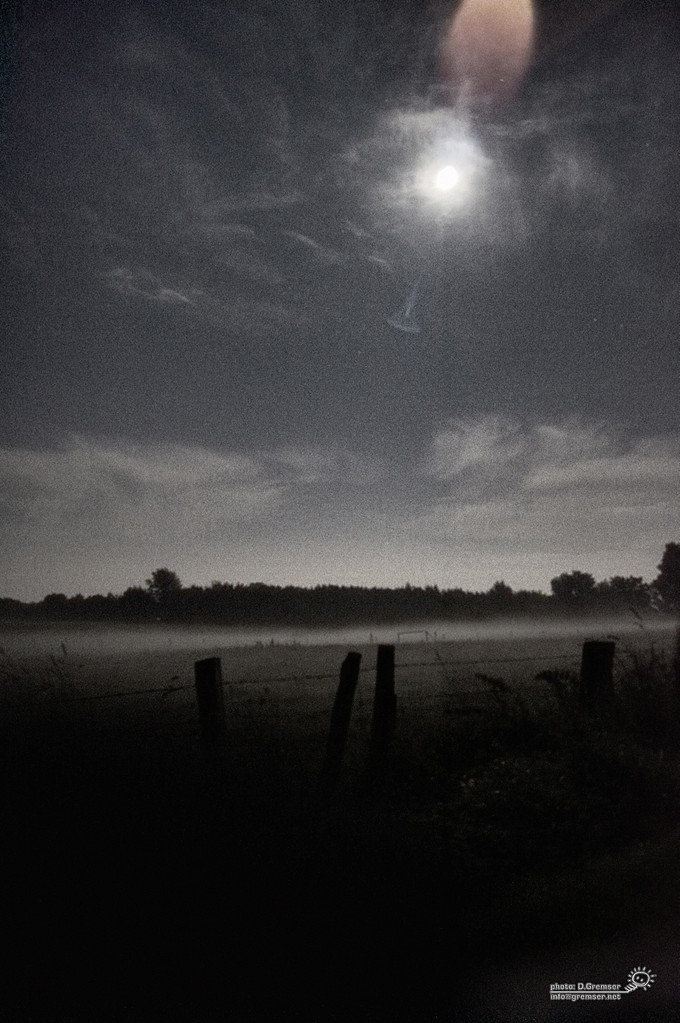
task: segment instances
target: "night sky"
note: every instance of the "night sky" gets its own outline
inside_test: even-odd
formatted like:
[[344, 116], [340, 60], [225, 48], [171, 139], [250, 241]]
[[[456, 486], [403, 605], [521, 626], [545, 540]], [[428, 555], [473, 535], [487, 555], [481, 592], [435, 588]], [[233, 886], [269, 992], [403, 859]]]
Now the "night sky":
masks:
[[[569, 569], [653, 578], [666, 542], [680, 539], [680, 402], [678, 346], [680, 291], [680, 22], [672, 3], [544, 1], [535, 5], [530, 63], [524, 76], [507, 62], [505, 26], [488, 48], [478, 33], [458, 32], [457, 64], [442, 57], [462, 14], [457, 4], [370, 0], [252, 0], [248, 3], [126, 0], [7, 3], [1, 66], [0, 263], [0, 595], [36, 600], [49, 592], [121, 592], [164, 564], [185, 582], [428, 584], [486, 590], [498, 578], [517, 588], [548, 589], [550, 577]], [[530, 0], [463, 0], [468, 6], [525, 12]], [[387, 324], [412, 297], [414, 333]], [[436, 188], [434, 174], [453, 166], [458, 179], [448, 191]]]

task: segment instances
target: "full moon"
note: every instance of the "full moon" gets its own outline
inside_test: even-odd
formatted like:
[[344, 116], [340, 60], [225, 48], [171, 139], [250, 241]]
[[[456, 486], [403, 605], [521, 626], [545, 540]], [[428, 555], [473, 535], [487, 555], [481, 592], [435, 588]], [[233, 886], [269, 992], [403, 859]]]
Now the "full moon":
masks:
[[435, 177], [435, 187], [441, 191], [447, 191], [454, 187], [458, 183], [460, 176], [458, 171], [453, 165], [446, 165], [439, 170]]
[[472, 97], [498, 100], [510, 98], [519, 86], [526, 72], [532, 55], [534, 36], [534, 12], [532, 0], [463, 0], [450, 22], [444, 36], [440, 50], [441, 72], [445, 80], [466, 89]]

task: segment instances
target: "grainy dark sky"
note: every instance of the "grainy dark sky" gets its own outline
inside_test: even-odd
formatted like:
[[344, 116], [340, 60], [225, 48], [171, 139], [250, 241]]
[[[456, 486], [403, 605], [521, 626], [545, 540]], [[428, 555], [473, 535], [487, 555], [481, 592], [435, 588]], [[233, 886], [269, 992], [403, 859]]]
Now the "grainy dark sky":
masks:
[[[664, 544], [680, 534], [680, 401], [678, 343], [680, 280], [680, 32], [672, 4], [604, 3], [536, 2], [533, 61], [516, 94], [488, 103], [442, 75], [437, 55], [458, 5], [370, 0], [226, 3], [72, 0], [47, 3], [9, 2], [3, 36], [0, 207], [1, 284], [0, 595], [37, 598], [48, 592], [119, 592], [167, 564], [186, 581], [425, 583], [483, 589], [501, 577], [513, 587], [548, 588], [550, 576], [572, 568], [653, 578]], [[420, 333], [399, 332], [387, 323], [418, 282], [413, 311]], [[456, 165], [460, 182], [443, 196], [431, 187], [431, 175], [443, 164]]]

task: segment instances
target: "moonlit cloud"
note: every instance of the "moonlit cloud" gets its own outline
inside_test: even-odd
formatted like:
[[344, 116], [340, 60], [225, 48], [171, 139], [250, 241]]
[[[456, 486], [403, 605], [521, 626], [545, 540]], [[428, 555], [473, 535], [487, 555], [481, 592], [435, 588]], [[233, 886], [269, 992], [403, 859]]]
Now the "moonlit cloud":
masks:
[[322, 447], [310, 445], [298, 447], [289, 446], [277, 449], [268, 455], [261, 456], [272, 471], [284, 479], [294, 479], [296, 484], [339, 484], [354, 486], [373, 486], [385, 480], [386, 467], [379, 460], [357, 452], [337, 447]]
[[345, 262], [347, 258], [344, 254], [333, 249], [323, 245], [314, 239], [298, 231], [285, 231], [285, 235], [302, 246], [312, 251], [314, 255], [320, 262], [328, 264], [336, 264]]
[[[416, 493], [404, 501], [403, 468], [338, 445], [288, 445], [237, 453], [200, 446], [101, 441], [80, 436], [52, 450], [0, 449], [0, 549], [4, 550], [3, 575], [26, 594], [33, 583], [25, 573], [26, 553], [53, 566], [53, 587], [96, 590], [103, 573], [122, 589], [138, 580], [140, 563], [147, 573], [158, 563], [171, 564], [188, 582], [223, 577], [293, 583], [350, 582], [363, 585], [437, 582], [440, 586], [488, 587], [500, 577], [516, 587], [546, 589], [553, 575], [578, 566], [604, 579], [615, 573], [651, 577], [663, 547], [680, 529], [680, 436], [668, 434], [626, 442], [611, 426], [570, 421], [529, 426], [508, 418], [490, 416], [448, 423], [433, 436], [425, 459], [407, 470]], [[60, 584], [60, 558], [68, 550], [71, 574]]]
[[520, 436], [518, 427], [511, 422], [491, 415], [476, 421], [458, 421], [436, 435], [433, 441], [431, 454], [427, 463], [426, 471], [440, 480], [454, 479], [467, 469], [473, 468], [477, 469], [500, 466], [517, 457], [524, 448], [525, 440]]
[[[483, 217], [492, 193], [494, 168], [491, 160], [463, 114], [454, 110], [440, 107], [408, 108], [397, 107], [389, 110], [360, 148], [362, 169], [375, 181], [371, 213], [376, 225], [388, 224], [395, 228], [399, 219], [408, 218], [407, 230], [413, 230], [414, 225], [431, 226], [446, 218], [452, 218], [460, 229], [473, 217]], [[457, 186], [444, 193], [435, 187], [436, 173], [445, 165], [455, 166], [458, 176]]]
[[[48, 534], [55, 524], [63, 526], [79, 522], [87, 534], [91, 527], [93, 536], [102, 530], [132, 540], [140, 531], [147, 534], [194, 518], [198, 532], [211, 522], [222, 523], [247, 518], [272, 507], [280, 495], [276, 487], [266, 480], [254, 460], [236, 456], [220, 456], [200, 448], [103, 444], [76, 437], [72, 443], [53, 451], [4, 450], [0, 452], [0, 470], [5, 496], [5, 518], [11, 520], [15, 511], [22, 522]], [[92, 507], [96, 510], [88, 527], [87, 510]]]
[[445, 484], [445, 492], [411, 520], [411, 527], [437, 544], [450, 544], [465, 550], [496, 551], [515, 576], [524, 556], [535, 556], [539, 551], [556, 566], [569, 562], [600, 571], [605, 578], [615, 550], [626, 550], [630, 574], [651, 575], [648, 566], [680, 527], [680, 435], [670, 435], [627, 441], [611, 427], [573, 422], [528, 426], [494, 417], [460, 422], [439, 432], [433, 439], [424, 472]]
[[[283, 448], [250, 454], [224, 453], [196, 446], [100, 441], [90, 438], [78, 437], [52, 450], [0, 449], [0, 548], [6, 553], [0, 560], [3, 577], [26, 594], [36, 585], [24, 566], [42, 561], [54, 588], [70, 584], [79, 590], [97, 591], [102, 572], [111, 574], [108, 586], [133, 584], [140, 573], [133, 565], [172, 561], [184, 575], [195, 576], [213, 558], [237, 567], [246, 545], [266, 546], [258, 531], [281, 531], [281, 541], [295, 527], [299, 514], [311, 515], [330, 491], [374, 485], [380, 476], [380, 466], [359, 454], [337, 448]], [[70, 566], [65, 573], [62, 558], [68, 556]]]
[[541, 490], [580, 487], [614, 487], [625, 488], [643, 484], [665, 489], [674, 494], [680, 489], [677, 482], [680, 477], [680, 452], [673, 457], [651, 457], [638, 451], [634, 451], [629, 454], [590, 460], [565, 466], [547, 464], [536, 469], [526, 477], [525, 486], [529, 489]]
[[606, 428], [603, 424], [585, 424], [575, 420], [554, 424], [539, 424], [534, 427], [532, 434], [536, 449], [541, 452], [541, 457], [554, 464], [568, 464], [576, 460], [583, 460], [613, 452], [617, 442], [611, 430]]
[[[303, 322], [304, 313], [292, 304], [247, 299], [238, 293], [222, 298], [216, 289], [188, 288], [184, 291], [166, 286], [151, 272], [120, 267], [107, 274], [107, 282], [115, 290], [125, 295], [137, 296], [158, 304], [189, 306], [201, 317], [220, 327], [232, 330], [243, 336], [253, 337], [264, 335], [282, 324]], [[253, 280], [272, 280], [275, 276], [273, 271], [266, 265], [247, 258], [240, 258], [237, 252], [219, 258], [217, 262]]]
[[108, 279], [111, 287], [124, 294], [137, 295], [153, 301], [168, 303], [192, 304], [192, 298], [180, 290], [163, 285], [155, 275], [146, 270], [141, 270], [124, 267], [118, 267], [110, 272]]

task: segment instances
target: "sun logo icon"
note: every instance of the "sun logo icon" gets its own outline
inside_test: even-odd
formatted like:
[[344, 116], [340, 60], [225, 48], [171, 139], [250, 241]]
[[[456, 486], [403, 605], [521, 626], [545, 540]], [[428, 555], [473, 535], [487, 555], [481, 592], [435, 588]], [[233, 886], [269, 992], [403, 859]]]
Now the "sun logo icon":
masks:
[[647, 966], [634, 968], [630, 973], [628, 979], [629, 991], [638, 988], [645, 990], [655, 981], [656, 975], [651, 972]]

